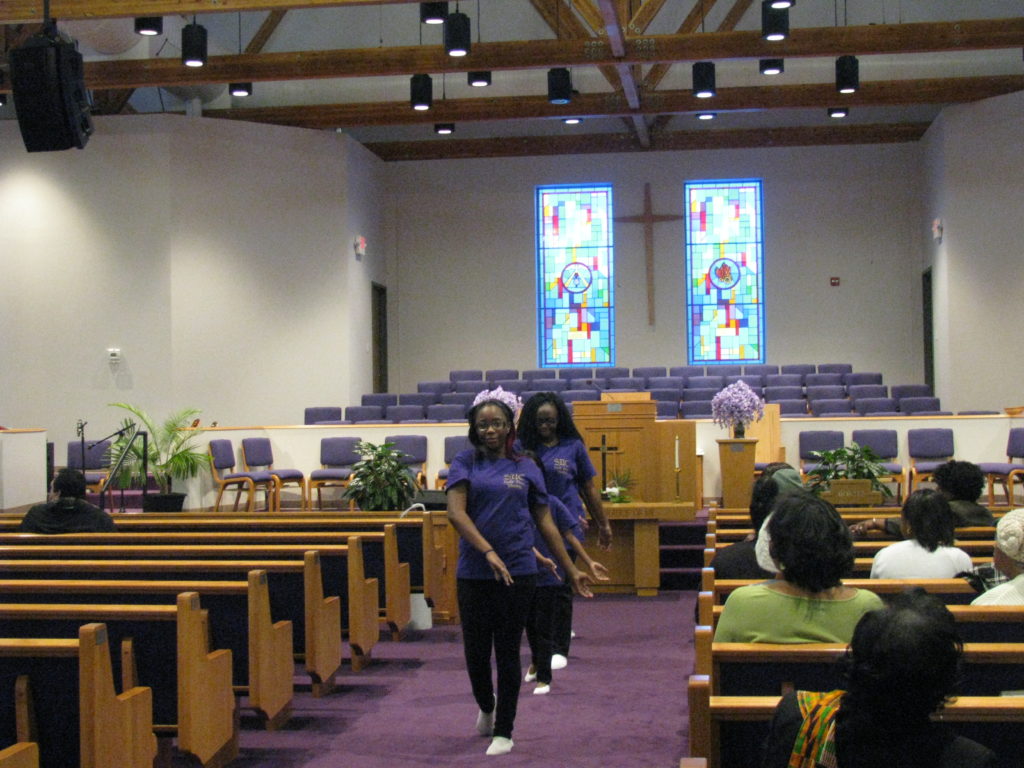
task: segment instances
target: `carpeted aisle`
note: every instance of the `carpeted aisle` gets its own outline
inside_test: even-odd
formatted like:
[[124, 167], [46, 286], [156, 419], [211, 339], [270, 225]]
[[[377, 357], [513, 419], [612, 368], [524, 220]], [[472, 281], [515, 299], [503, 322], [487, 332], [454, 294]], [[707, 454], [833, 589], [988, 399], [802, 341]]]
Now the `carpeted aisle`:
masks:
[[[693, 592], [667, 592], [657, 597], [601, 596], [588, 601], [577, 600], [574, 643], [567, 670], [556, 671], [550, 695], [532, 696], [533, 684], [523, 684], [511, 756], [485, 757], [489, 740], [474, 734], [476, 708], [469, 693], [458, 627], [437, 626], [401, 643], [383, 642], [375, 649], [373, 666], [361, 673], [344, 672], [342, 689], [330, 696], [316, 700], [306, 691], [297, 692], [291, 722], [279, 732], [256, 731], [254, 723], [243, 719], [242, 750], [236, 768], [394, 768], [398, 766], [475, 766], [488, 764], [519, 768], [562, 767], [673, 768], [686, 750], [686, 680], [692, 668]], [[524, 670], [529, 653], [524, 642]]]

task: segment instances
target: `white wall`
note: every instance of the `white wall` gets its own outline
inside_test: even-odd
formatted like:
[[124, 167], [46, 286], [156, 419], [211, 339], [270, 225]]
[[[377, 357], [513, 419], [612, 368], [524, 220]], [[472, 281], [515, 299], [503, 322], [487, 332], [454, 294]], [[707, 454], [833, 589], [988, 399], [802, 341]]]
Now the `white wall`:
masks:
[[937, 391], [945, 408], [997, 408], [1024, 403], [1020, 382], [1024, 376], [1024, 358], [1015, 339], [1024, 322], [1024, 305], [1020, 274], [1024, 259], [1024, 159], [1024, 91], [944, 110], [924, 138], [928, 196], [920, 229], [929, 228], [933, 219], [940, 218], [944, 226], [941, 244], [930, 239], [925, 259], [933, 266]]
[[[369, 357], [361, 337], [351, 331], [368, 318], [369, 281], [385, 273], [386, 258], [380, 245], [356, 263], [351, 242], [357, 232], [380, 244], [382, 221], [366, 192], [378, 188], [381, 163], [348, 138], [325, 132], [160, 115], [97, 120], [97, 131], [84, 151], [26, 154], [15, 121], [0, 122], [0, 231], [4, 280], [0, 281], [0, 392], [0, 425], [47, 427], [63, 460], [63, 442], [74, 437], [75, 419], [87, 419], [90, 438], [111, 432], [121, 417], [105, 404], [120, 399], [138, 404], [160, 418], [174, 408], [201, 407], [204, 420], [230, 424], [300, 423], [305, 405], [343, 404], [369, 387]], [[124, 363], [113, 371], [104, 356], [112, 345], [123, 349]]]
[[[756, 177], [764, 180], [767, 283], [768, 362], [850, 362], [859, 370], [881, 371], [889, 383], [923, 381], [920, 296], [921, 242], [914, 234], [921, 217], [921, 153], [918, 144], [792, 148], [398, 163], [387, 166], [397, 262], [397, 334], [393, 339], [392, 390], [410, 391], [418, 380], [445, 378], [449, 369], [479, 367], [536, 368], [534, 187], [545, 183], [612, 182], [616, 216], [641, 213], [644, 182], [650, 182], [655, 213], [682, 213], [682, 182], [695, 179]], [[655, 224], [656, 325], [647, 325], [643, 226], [618, 223], [615, 228], [617, 365], [685, 364], [686, 350], [682, 272], [683, 221]], [[831, 276], [841, 277], [841, 287], [828, 287]]]

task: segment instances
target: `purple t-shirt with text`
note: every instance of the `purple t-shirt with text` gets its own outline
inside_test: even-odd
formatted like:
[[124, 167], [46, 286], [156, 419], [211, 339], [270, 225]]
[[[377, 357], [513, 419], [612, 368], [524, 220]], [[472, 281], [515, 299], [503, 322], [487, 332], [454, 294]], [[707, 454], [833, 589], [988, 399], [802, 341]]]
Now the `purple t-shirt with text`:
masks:
[[559, 498], [573, 515], [580, 517], [583, 513], [583, 506], [580, 496], [580, 489], [585, 482], [594, 477], [596, 473], [582, 440], [574, 439], [563, 440], [554, 446], [539, 445], [536, 452], [544, 467], [544, 476], [548, 493]]
[[[548, 503], [552, 519], [558, 532], [563, 535], [570, 533], [580, 539], [581, 530], [578, 518], [573, 516], [561, 501], [556, 497], [549, 494]], [[537, 586], [557, 586], [562, 584], [562, 567], [559, 563], [559, 578], [547, 568], [539, 568]], [[535, 526], [534, 545], [546, 558], [554, 559], [547, 542]], [[565, 547], [569, 549], [568, 542]]]
[[[501, 558], [512, 576], [537, 574], [537, 562], [532, 550], [535, 526], [530, 510], [534, 506], [548, 504], [546, 488], [541, 470], [527, 457], [490, 459], [471, 448], [456, 455], [450, 466], [447, 488], [451, 489], [464, 482], [467, 486], [467, 514], [484, 537]], [[493, 572], [482, 553], [460, 538], [457, 577], [468, 579], [493, 579]]]

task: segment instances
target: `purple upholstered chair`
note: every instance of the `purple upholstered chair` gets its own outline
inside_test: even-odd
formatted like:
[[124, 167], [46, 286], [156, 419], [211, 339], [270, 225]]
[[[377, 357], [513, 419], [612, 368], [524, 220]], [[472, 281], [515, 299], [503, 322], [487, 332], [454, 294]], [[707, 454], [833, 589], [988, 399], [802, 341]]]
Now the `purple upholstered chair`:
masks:
[[848, 374], [853, 372], [853, 368], [851, 364], [819, 364], [816, 371], [820, 374], [830, 374], [834, 373], [843, 374]]
[[836, 450], [843, 447], [844, 440], [843, 432], [836, 430], [812, 430], [810, 431], [801, 431], [798, 436], [800, 471], [802, 481], [806, 481], [808, 473], [818, 465], [817, 459], [811, 453], [829, 450]]
[[341, 421], [342, 417], [342, 407], [328, 406], [330, 407], [308, 407], [304, 409], [304, 425], [312, 425], [321, 422], [330, 421], [334, 422]]
[[656, 404], [656, 419], [662, 420], [679, 419], [679, 404], [678, 400], [659, 400]]
[[445, 466], [438, 471], [435, 481], [435, 489], [444, 489], [445, 487], [451, 463], [457, 454], [473, 447], [466, 435], [459, 436], [448, 436], [444, 438], [444, 460]]
[[422, 392], [433, 393], [439, 396], [446, 392], [452, 391], [452, 381], [437, 380], [439, 381], [422, 381], [417, 383], [417, 391]]
[[607, 380], [607, 388], [611, 389], [631, 391], [639, 391], [644, 389], [646, 384], [646, 379], [635, 377], [624, 376], [622, 377], [609, 377]]
[[721, 390], [724, 386], [724, 375], [708, 375], [706, 376], [699, 376], [689, 377], [686, 381], [686, 389], [710, 389]]
[[756, 393], [761, 396], [764, 386], [764, 378], [762, 375], [750, 374], [743, 374], [739, 375], [732, 375], [726, 376], [726, 386], [730, 385], [738, 381], [742, 381], [746, 384]]
[[484, 379], [491, 384], [492, 388], [498, 380], [519, 379], [519, 369], [491, 369], [484, 372]]
[[315, 488], [317, 499], [318, 509], [322, 509], [322, 489], [329, 487], [346, 487], [352, 475], [352, 466], [362, 458], [356, 450], [356, 445], [361, 441], [360, 437], [329, 437], [321, 439], [320, 450], [320, 460], [322, 467], [311, 472], [309, 480], [310, 496]]
[[881, 373], [869, 372], [851, 372], [843, 375], [843, 382], [848, 387], [855, 385], [882, 385], [883, 381], [883, 377]]
[[402, 463], [406, 465], [415, 480], [417, 487], [426, 489], [426, 477], [425, 470], [427, 458], [427, 438], [422, 435], [401, 434], [385, 436], [385, 442], [394, 444], [394, 448], [404, 454], [401, 459]]
[[275, 486], [274, 490], [275, 512], [280, 512], [281, 504], [281, 492], [284, 485], [294, 485], [300, 490], [301, 510], [305, 511], [308, 507], [308, 486], [304, 473], [298, 469], [288, 468], [275, 468], [272, 447], [269, 438], [244, 438], [242, 442], [242, 461], [244, 469], [248, 472], [258, 471], [263, 468], [270, 473], [274, 480]]
[[579, 401], [596, 401], [600, 399], [600, 394], [598, 390], [594, 388], [588, 388], [586, 389], [569, 389], [559, 393], [564, 402], [569, 403]]
[[705, 401], [710, 402], [720, 390], [720, 388], [687, 388], [682, 391], [682, 399], [684, 402]]
[[775, 365], [761, 364], [756, 364], [754, 365], [744, 365], [744, 374], [765, 376], [770, 375], [779, 375], [779, 366]]
[[807, 401], [801, 398], [795, 399], [781, 399], [773, 402], [779, 406], [780, 410], [780, 416], [785, 416], [789, 417], [796, 416], [809, 416], [807, 408]]
[[707, 375], [715, 375], [723, 377], [742, 374], [742, 365], [725, 364], [723, 365], [709, 365]]
[[707, 418], [712, 415], [710, 399], [697, 401], [681, 402], [679, 406], [679, 414], [684, 418]]
[[647, 380], [647, 389], [674, 389], [678, 392], [681, 392], [685, 385], [685, 379], [682, 377], [666, 376], [660, 376], [656, 377], [649, 377]]
[[987, 477], [989, 505], [994, 505], [994, 482], [1000, 482], [1006, 495], [1006, 503], [1010, 505], [1014, 504], [1014, 482], [1020, 482], [1024, 485], [1024, 463], [1014, 461], [1014, 459], [1024, 459], [1024, 427], [1014, 427], [1009, 430], [1007, 446], [1007, 462], [986, 462], [977, 464]]
[[843, 386], [842, 378], [842, 374], [838, 373], [815, 373], [804, 376], [804, 383], [805, 387], [820, 386]]
[[558, 369], [557, 377], [568, 380], [577, 379], [593, 379], [595, 376], [594, 369], [585, 367], [581, 368], [573, 367]]
[[870, 448], [879, 458], [887, 474], [879, 478], [882, 482], [891, 482], [896, 484], [896, 503], [902, 503], [902, 490], [906, 480], [904, 468], [901, 464], [895, 461], [898, 455], [898, 440], [897, 431], [892, 429], [864, 429], [852, 431], [851, 441], [859, 445]]
[[667, 376], [666, 367], [662, 366], [645, 366], [643, 367], [634, 367], [632, 370], [632, 377], [642, 379], [645, 387], [650, 387], [648, 380], [653, 377], [662, 377]]
[[235, 488], [236, 494], [233, 510], [237, 511], [241, 493], [247, 491], [247, 513], [253, 513], [255, 506], [255, 493], [258, 488], [265, 491], [267, 510], [275, 509], [275, 480], [269, 471], [241, 472], [233, 472], [236, 462], [232, 442], [227, 439], [216, 439], [209, 442], [209, 451], [213, 478], [218, 490], [213, 508], [213, 512], [219, 512], [223, 493], [229, 487]]
[[475, 380], [468, 379], [464, 380], [458, 380], [453, 382], [453, 391], [460, 393], [470, 393], [474, 395], [485, 389], [490, 389], [489, 383], [482, 380]]
[[627, 377], [631, 374], [629, 368], [621, 367], [607, 367], [595, 369], [595, 377], [607, 379], [619, 377]]
[[765, 401], [770, 402], [774, 402], [782, 400], [793, 400], [804, 399], [804, 395], [803, 388], [799, 386], [768, 386], [763, 389]]
[[393, 393], [369, 393], [361, 395], [361, 406], [376, 406], [381, 408], [383, 414], [383, 409], [389, 406], [398, 405], [398, 395]]
[[769, 374], [765, 376], [765, 386], [770, 387], [785, 386], [802, 388], [803, 384], [803, 374], [787, 373], [785, 374]]
[[816, 366], [811, 364], [787, 364], [780, 366], [780, 374], [792, 374], [801, 376], [801, 384], [806, 375], [816, 373]]
[[482, 370], [476, 369], [463, 369], [459, 370], [450, 370], [450, 380], [453, 382], [468, 380], [472, 380], [483, 383], [483, 374]]
[[85, 441], [85, 451], [83, 463], [82, 444], [80, 440], [68, 441], [66, 459], [66, 467], [82, 471], [86, 478], [87, 490], [96, 493], [100, 491], [109, 473], [110, 459], [109, 453], [111, 444], [111, 440], [95, 441]]
[[520, 393], [526, 388], [527, 382], [521, 379], [515, 378], [513, 379], [505, 379], [495, 380], [491, 382], [493, 389], [500, 387], [505, 391]]
[[866, 398], [884, 398], [888, 397], [888, 389], [885, 385], [877, 384], [851, 384], [847, 386], [847, 393], [851, 400], [855, 400]]
[[427, 406], [426, 417], [428, 421], [449, 422], [462, 422], [466, 421], [466, 409], [462, 406], [458, 404], [434, 404]]
[[951, 459], [954, 454], [954, 434], [951, 428], [921, 428], [907, 430], [908, 454], [910, 458], [908, 493], [913, 493], [918, 483], [930, 479], [935, 468]]
[[893, 385], [891, 388], [891, 394], [890, 396], [898, 400], [904, 397], [928, 397], [932, 396], [932, 390], [927, 384], [908, 384], [906, 385]]
[[520, 377], [524, 381], [529, 382], [535, 379], [544, 379], [556, 377], [555, 371], [551, 369], [528, 369], [521, 372]]
[[903, 397], [898, 400], [899, 412], [910, 415], [918, 414], [922, 414], [941, 410], [939, 398], [929, 397]]
[[537, 391], [561, 392], [568, 389], [568, 380], [564, 379], [550, 378], [534, 379], [529, 382], [530, 388]]
[[377, 405], [363, 405], [361, 406], [348, 406], [345, 410], [345, 417], [347, 421], [354, 423], [387, 423], [389, 420], [384, 419], [384, 408]]
[[852, 416], [850, 401], [844, 398], [821, 398], [808, 401], [810, 410], [813, 416], [820, 417], [827, 415], [832, 416]]
[[431, 393], [418, 392], [416, 393], [402, 393], [398, 395], [398, 405], [417, 405], [423, 408], [438, 402], [439, 394]]
[[705, 376], [705, 370], [704, 366], [697, 366], [689, 365], [687, 366], [682, 366], [670, 367], [668, 373], [670, 376], [683, 378], [685, 380], [695, 376]]
[[678, 404], [681, 398], [680, 391], [673, 388], [658, 388], [645, 390], [649, 393], [651, 399], [658, 402], [674, 402]]
[[423, 405], [400, 405], [390, 406], [385, 410], [385, 418], [396, 423], [403, 422], [422, 422], [425, 417], [424, 413], [425, 409]]
[[859, 398], [853, 401], [853, 406], [855, 410], [863, 416], [874, 416], [884, 414], [891, 414], [897, 412], [897, 403], [893, 398], [883, 397], [871, 397], [869, 398]]
[[471, 407], [476, 395], [473, 393], [460, 393], [453, 392], [449, 393], [441, 394], [441, 403], [448, 404], [453, 404], [451, 403], [462, 405], [467, 410]]
[[584, 378], [580, 377], [579, 374], [574, 372], [574, 374], [566, 379], [568, 386], [568, 390], [591, 390], [598, 391], [606, 386], [606, 380], [602, 378], [592, 378], [594, 377]]
[[805, 394], [806, 398], [810, 401], [822, 399], [842, 399], [846, 398], [846, 393], [845, 388], [841, 385], [809, 385], [806, 387]]

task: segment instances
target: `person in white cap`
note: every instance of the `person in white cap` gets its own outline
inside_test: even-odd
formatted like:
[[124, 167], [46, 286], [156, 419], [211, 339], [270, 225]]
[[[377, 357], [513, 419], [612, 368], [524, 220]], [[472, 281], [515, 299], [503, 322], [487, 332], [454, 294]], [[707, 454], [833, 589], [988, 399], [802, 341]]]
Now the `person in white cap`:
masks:
[[993, 558], [994, 566], [1011, 580], [983, 593], [971, 603], [975, 605], [1024, 605], [1024, 508], [1012, 510], [1005, 514], [997, 523]]

